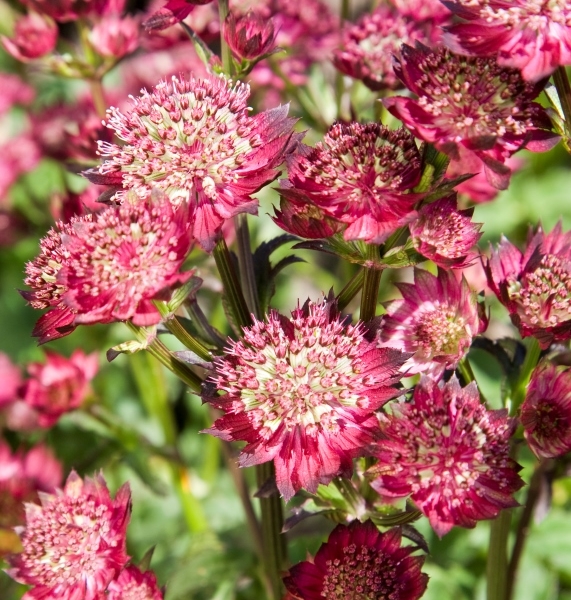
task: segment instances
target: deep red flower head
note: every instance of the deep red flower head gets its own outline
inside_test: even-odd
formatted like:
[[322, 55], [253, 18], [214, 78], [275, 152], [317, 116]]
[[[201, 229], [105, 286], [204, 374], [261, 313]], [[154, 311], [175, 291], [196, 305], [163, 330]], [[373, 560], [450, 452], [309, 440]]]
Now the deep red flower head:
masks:
[[213, 0], [167, 0], [163, 7], [149, 17], [143, 24], [147, 31], [160, 31], [176, 24], [184, 20], [194, 10], [195, 6], [209, 4]]
[[69, 359], [51, 351], [46, 351], [46, 363], [31, 363], [28, 367], [29, 378], [23, 386], [22, 395], [24, 401], [38, 412], [38, 422], [41, 427], [52, 427], [62, 415], [81, 406], [90, 389], [89, 384], [98, 370], [98, 359], [96, 353], [87, 355], [80, 349], [73, 352]]
[[173, 78], [170, 83], [162, 82], [150, 93], [144, 91], [142, 96], [132, 99], [133, 107], [123, 114], [118, 108], [109, 108], [107, 125], [125, 143], [121, 145], [99, 142], [100, 154], [108, 158], [97, 170], [85, 174], [94, 183], [119, 187], [113, 199], [121, 202], [127, 190], [133, 190], [140, 199], [148, 198], [153, 188], [163, 190], [174, 205], [189, 204], [193, 235], [205, 250], [211, 250], [222, 225], [228, 219], [240, 213], [256, 213], [258, 202], [250, 196], [278, 176], [279, 168], [291, 143], [294, 120], [287, 117], [288, 107], [284, 106], [251, 116], [248, 107], [249, 86], [242, 83], [233, 84], [221, 76], [202, 80]]
[[240, 466], [248, 466], [273, 460], [276, 468], [277, 487], [287, 501], [302, 487], [314, 493], [320, 483], [326, 484], [339, 474], [349, 474], [352, 469], [352, 459], [360, 453], [378, 427], [375, 411], [400, 392], [394, 387], [401, 377], [399, 369], [408, 356], [398, 351], [376, 348], [363, 323], [351, 326], [330, 301], [315, 303], [307, 301], [304, 306], [293, 311], [290, 320], [273, 310], [264, 321], [255, 321], [252, 326], [244, 329], [244, 339], [237, 342], [231, 341], [223, 356], [216, 360], [211, 381], [217, 390], [225, 393], [219, 396], [207, 386], [203, 397], [225, 413], [207, 432], [226, 440], [244, 440], [248, 443], [240, 454]]
[[275, 47], [275, 41], [276, 33], [272, 19], [264, 18], [260, 15], [254, 12], [249, 12], [241, 16], [237, 16], [232, 12], [228, 14], [223, 26], [223, 34], [225, 40], [235, 57], [239, 60], [255, 60], [271, 52]]
[[571, 451], [571, 370], [567, 368], [559, 368], [549, 362], [541, 363], [533, 372], [528, 386], [525, 400], [521, 406], [520, 420], [524, 429], [524, 435], [531, 449], [538, 458], [546, 458], [557, 457]]
[[109, 14], [119, 14], [123, 12], [126, 4], [126, 0], [22, 0], [22, 3], [29, 8], [52, 18], [59, 22], [67, 22], [76, 20], [81, 17], [98, 17]]
[[425, 593], [429, 577], [421, 571], [425, 557], [413, 557], [414, 547], [401, 547], [401, 531], [397, 527], [381, 533], [371, 521], [363, 522], [353, 521], [349, 526], [339, 524], [329, 536], [328, 541], [321, 545], [314, 558], [293, 566], [284, 580], [287, 589], [295, 597], [304, 600], [372, 600], [376, 599], [407, 600], [417, 600]]
[[379, 346], [400, 349], [414, 354], [405, 364], [403, 369], [410, 373], [427, 372], [436, 378], [446, 369], [454, 368], [469, 350], [473, 338], [487, 328], [487, 319], [482, 305], [478, 303], [475, 292], [471, 290], [464, 278], [458, 280], [453, 272], [447, 270], [439, 269], [437, 277], [425, 270], [414, 268], [414, 284], [404, 283], [396, 284], [403, 297], [386, 304], [387, 314], [383, 317], [379, 337]]
[[458, 269], [468, 266], [477, 258], [478, 254], [474, 248], [481, 236], [480, 229], [482, 224], [472, 222], [473, 209], [458, 210], [456, 196], [456, 194], [433, 202], [422, 207], [418, 214], [418, 218], [409, 224], [412, 241], [418, 252], [435, 263], [440, 267]]
[[125, 483], [112, 500], [104, 479], [101, 475], [83, 480], [73, 471], [69, 476], [63, 489], [52, 495], [44, 494], [40, 496], [41, 506], [30, 503], [26, 505], [26, 524], [21, 533], [23, 551], [10, 560], [11, 567], [7, 573], [16, 581], [33, 587], [24, 596], [23, 600], [100, 600], [101, 594], [127, 563], [129, 558], [126, 553], [126, 528], [129, 520], [131, 504], [129, 487]]
[[[380, 243], [399, 227], [407, 223], [416, 216], [414, 206], [422, 196], [411, 191], [419, 182], [421, 174], [421, 158], [413, 136], [405, 129], [391, 130], [378, 123], [363, 124], [354, 122], [333, 124], [322, 141], [312, 149], [303, 148], [288, 164], [289, 180], [283, 181], [279, 191], [282, 197], [282, 212], [299, 212], [298, 207], [305, 204], [320, 211], [326, 217], [343, 225], [345, 239]], [[281, 227], [279, 212], [276, 221]], [[291, 200], [293, 208], [286, 206]]]
[[443, 3], [451, 10], [467, 22], [457, 24], [449, 28], [446, 37], [447, 44], [458, 52], [479, 56], [497, 56], [499, 64], [519, 69], [526, 80], [537, 81], [550, 75], [559, 65], [571, 65], [571, 6], [568, 0], [476, 0], [451, 0]]
[[551, 123], [544, 109], [533, 101], [541, 91], [545, 81], [536, 84], [525, 82], [517, 70], [499, 66], [494, 58], [467, 57], [454, 54], [445, 48], [432, 49], [419, 45], [415, 48], [403, 44], [400, 58], [396, 58], [395, 73], [418, 98], [396, 97], [384, 99], [385, 106], [421, 139], [434, 144], [440, 150], [455, 159], [459, 158], [459, 146], [475, 154], [484, 164], [486, 175], [490, 183], [499, 189], [507, 188], [510, 172], [505, 162], [515, 152], [523, 147], [536, 151], [547, 150], [558, 141], [558, 137], [551, 133]]
[[563, 233], [559, 222], [550, 234], [545, 235], [541, 228], [534, 234], [530, 231], [526, 248], [524, 254], [504, 237], [497, 249], [493, 251], [486, 266], [487, 282], [502, 304], [508, 309], [512, 322], [519, 330], [522, 337], [533, 336], [537, 338], [542, 348], [546, 348], [554, 341], [563, 341], [571, 339], [571, 232]]
[[343, 73], [361, 81], [372, 90], [401, 89], [403, 85], [393, 71], [393, 55], [398, 55], [400, 47], [404, 43], [412, 44], [416, 40], [427, 41], [425, 34], [417, 23], [391, 10], [386, 6], [381, 6], [372, 13], [365, 13], [357, 23], [345, 29], [342, 36], [341, 47], [336, 50], [333, 57], [334, 65]]
[[5, 49], [9, 54], [18, 60], [24, 62], [39, 58], [53, 51], [56, 45], [58, 36], [58, 29], [56, 24], [51, 18], [35, 12], [32, 12], [18, 19], [16, 23], [13, 38], [9, 38], [5, 36], [0, 36], [0, 38]]
[[392, 412], [381, 425], [381, 435], [373, 452], [379, 462], [369, 470], [372, 487], [387, 499], [410, 497], [428, 519], [439, 537], [448, 533], [453, 526], [474, 527], [477, 521], [496, 517], [501, 509], [518, 506], [512, 495], [525, 484], [517, 474], [520, 468], [509, 456], [509, 440], [515, 428], [515, 419], [508, 419], [506, 410], [487, 410], [481, 403], [475, 382], [462, 389], [455, 376], [445, 386], [423, 376], [415, 389], [412, 403], [392, 403]]
[[150, 571], [141, 572], [135, 565], [130, 565], [121, 571], [118, 577], [109, 584], [105, 598], [107, 600], [163, 600], [163, 594], [157, 584], [156, 575]]

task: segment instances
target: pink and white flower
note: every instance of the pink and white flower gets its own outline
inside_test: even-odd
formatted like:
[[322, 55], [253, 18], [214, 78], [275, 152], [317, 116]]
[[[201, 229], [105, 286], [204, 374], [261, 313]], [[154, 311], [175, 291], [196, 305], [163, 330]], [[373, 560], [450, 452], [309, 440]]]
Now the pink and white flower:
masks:
[[150, 571], [142, 571], [134, 565], [129, 565], [122, 570], [118, 577], [109, 584], [105, 600], [163, 600], [163, 594], [158, 586], [155, 574]]

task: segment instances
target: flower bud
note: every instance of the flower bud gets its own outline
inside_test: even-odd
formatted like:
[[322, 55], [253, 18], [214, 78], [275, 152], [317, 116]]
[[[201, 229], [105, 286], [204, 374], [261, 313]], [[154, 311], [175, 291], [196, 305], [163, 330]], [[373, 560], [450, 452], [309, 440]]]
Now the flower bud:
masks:
[[264, 19], [259, 15], [249, 11], [247, 14], [236, 18], [232, 13], [228, 14], [223, 27], [223, 34], [225, 40], [235, 57], [241, 60], [246, 60], [253, 61], [271, 53], [275, 46], [275, 40], [276, 34], [272, 20]]
[[58, 35], [58, 30], [54, 21], [49, 17], [32, 12], [17, 21], [14, 32], [14, 38], [1, 37], [2, 43], [6, 51], [12, 56], [20, 61], [25, 62], [42, 57], [49, 53], [55, 48]]

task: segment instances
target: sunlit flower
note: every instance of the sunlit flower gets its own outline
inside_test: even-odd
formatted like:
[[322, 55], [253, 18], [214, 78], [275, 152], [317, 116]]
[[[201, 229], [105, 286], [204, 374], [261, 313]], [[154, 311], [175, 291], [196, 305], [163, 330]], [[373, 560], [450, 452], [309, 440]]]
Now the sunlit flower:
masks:
[[459, 146], [475, 154], [483, 163], [488, 181], [500, 190], [507, 187], [511, 171], [505, 162], [513, 153], [522, 148], [538, 151], [548, 150], [559, 138], [550, 132], [551, 124], [544, 109], [533, 101], [541, 91], [544, 81], [536, 84], [525, 82], [517, 70], [499, 66], [494, 58], [467, 57], [454, 54], [445, 48], [431, 50], [419, 44], [416, 49], [405, 45], [401, 49], [401, 58], [395, 62], [395, 73], [418, 98], [396, 97], [384, 99], [385, 106], [421, 139], [435, 145], [437, 149], [457, 159]]
[[294, 565], [284, 580], [287, 589], [296, 598], [307, 600], [370, 600], [375, 599], [416, 600], [424, 594], [427, 586], [428, 576], [420, 571], [425, 558], [410, 556], [417, 549], [411, 546], [401, 547], [401, 531], [397, 528], [381, 533], [371, 521], [364, 522], [354, 521], [349, 525], [338, 525], [330, 535], [327, 542], [321, 545], [314, 558]]
[[[360, 453], [378, 427], [375, 411], [399, 392], [394, 386], [402, 375], [398, 371], [408, 356], [397, 351], [378, 348], [363, 323], [351, 325], [341, 317], [332, 302], [308, 303], [294, 311], [290, 320], [275, 311], [270, 312], [265, 321], [255, 321], [252, 326], [244, 329], [244, 339], [237, 342], [231, 341], [223, 356], [216, 360], [210, 386], [205, 387], [204, 398], [226, 413], [207, 432], [227, 440], [244, 440], [249, 443], [241, 450], [240, 466], [248, 466], [273, 460], [276, 468], [277, 487], [287, 501], [302, 487], [314, 493], [319, 483], [327, 484], [337, 475], [351, 473], [353, 458]], [[218, 397], [216, 389], [225, 393]]]
[[395, 283], [403, 297], [387, 303], [387, 313], [382, 320], [379, 341], [380, 346], [400, 349], [415, 354], [405, 363], [404, 368], [410, 373], [426, 372], [435, 377], [439, 376], [444, 370], [454, 368], [469, 350], [473, 337], [485, 330], [487, 326], [487, 319], [482, 305], [477, 302], [476, 295], [469, 287], [465, 279], [458, 280], [453, 272], [440, 269], [437, 277], [425, 270], [414, 268], [414, 284], [404, 283]]
[[506, 410], [490, 411], [481, 404], [476, 384], [472, 383], [462, 389], [454, 376], [445, 386], [423, 376], [415, 389], [412, 403], [392, 403], [391, 412], [381, 424], [381, 432], [374, 453], [379, 462], [369, 470], [372, 479], [371, 486], [386, 499], [411, 497], [439, 536], [448, 533], [453, 526], [474, 527], [477, 521], [496, 517], [502, 509], [518, 506], [512, 495], [525, 484], [517, 474], [520, 468], [509, 456], [510, 448], [509, 439], [515, 427], [515, 419], [508, 419]]
[[525, 400], [522, 404], [520, 418], [524, 431], [525, 438], [533, 452], [540, 458], [557, 457], [571, 451], [571, 370], [567, 368], [559, 368], [550, 363], [546, 362], [541, 364], [533, 371], [527, 391]]
[[482, 234], [480, 232], [481, 224], [472, 222], [473, 209], [458, 210], [456, 196], [452, 195], [423, 206], [419, 212], [417, 219], [410, 223], [409, 227], [413, 243], [418, 252], [438, 265], [444, 268], [464, 268], [473, 262], [478, 255], [474, 248]]
[[144, 90], [142, 96], [132, 99], [132, 108], [124, 113], [116, 108], [109, 109], [107, 125], [125, 143], [121, 145], [99, 142], [100, 154], [108, 159], [96, 170], [85, 173], [94, 183], [117, 186], [118, 190], [112, 199], [122, 201], [127, 190], [133, 190], [140, 199], [148, 198], [153, 188], [163, 190], [175, 205], [189, 203], [193, 235], [207, 251], [213, 248], [216, 236], [225, 220], [243, 212], [256, 213], [258, 203], [251, 195], [276, 178], [290, 140], [294, 120], [287, 118], [288, 107], [284, 106], [252, 116], [248, 114], [249, 85], [241, 83], [234, 84], [222, 77], [184, 80], [173, 77], [170, 83], [162, 82], [151, 93]]
[[447, 43], [458, 52], [481, 56], [495, 55], [501, 65], [519, 69], [526, 80], [537, 81], [551, 74], [560, 65], [571, 65], [571, 6], [568, 0], [512, 0], [508, 3], [504, 0], [450, 0], [446, 2], [447, 7], [467, 22], [457, 24], [448, 29]]
[[157, 584], [156, 577], [153, 572], [149, 571], [142, 572], [135, 565], [130, 565], [121, 571], [118, 577], [109, 584], [105, 598], [107, 600], [163, 600], [163, 594]]
[[73, 471], [69, 476], [63, 490], [51, 495], [45, 494], [40, 495], [41, 506], [32, 503], [26, 504], [26, 524], [21, 533], [23, 551], [11, 559], [8, 574], [17, 581], [33, 587], [24, 595], [23, 600], [99, 600], [102, 593], [128, 561], [125, 544], [126, 529], [130, 514], [130, 493], [128, 485], [123, 485], [113, 501], [102, 475], [83, 480]]
[[289, 198], [297, 205], [304, 204], [317, 207], [324, 215], [346, 226], [344, 233], [345, 239], [380, 243], [399, 227], [407, 223], [416, 216], [414, 206], [422, 196], [411, 192], [421, 177], [421, 158], [413, 137], [406, 129], [391, 130], [378, 123], [361, 124], [354, 122], [349, 124], [337, 123], [330, 128], [323, 140], [312, 149], [302, 148], [288, 166], [289, 179], [282, 182], [280, 193], [282, 197], [282, 211], [286, 212]]
[[3, 36], [0, 38], [4, 47], [9, 54], [18, 60], [24, 62], [39, 58], [53, 51], [56, 45], [58, 36], [58, 29], [56, 24], [50, 17], [34, 12], [32, 12], [18, 19], [15, 26], [14, 37], [10, 38]]
[[87, 355], [80, 349], [74, 351], [69, 359], [52, 351], [46, 351], [46, 363], [32, 363], [27, 366], [30, 377], [24, 384], [22, 394], [23, 400], [38, 412], [38, 422], [41, 427], [51, 427], [56, 423], [60, 416], [81, 406], [89, 391], [89, 383], [95, 375], [98, 369], [98, 362], [97, 353]]
[[571, 338], [571, 232], [562, 233], [561, 222], [546, 236], [541, 228], [533, 235], [531, 231], [524, 254], [504, 237], [488, 261], [486, 268], [489, 285], [503, 305], [508, 309], [512, 322], [519, 330], [522, 337], [533, 336], [537, 338], [542, 348], [546, 348], [554, 341], [564, 341]]
[[272, 19], [264, 18], [260, 15], [254, 12], [249, 12], [241, 16], [237, 16], [232, 12], [228, 14], [223, 26], [223, 34], [225, 40], [235, 57], [239, 60], [255, 60], [271, 52], [275, 46], [275, 38], [276, 34]]

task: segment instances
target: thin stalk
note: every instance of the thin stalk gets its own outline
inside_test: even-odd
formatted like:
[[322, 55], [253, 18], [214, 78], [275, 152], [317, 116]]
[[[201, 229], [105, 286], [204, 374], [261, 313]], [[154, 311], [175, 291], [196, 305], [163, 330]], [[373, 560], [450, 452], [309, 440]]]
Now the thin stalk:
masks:
[[221, 335], [209, 322], [195, 298], [185, 300], [184, 305], [191, 319], [203, 337], [210, 340], [219, 349], [223, 348], [226, 343], [226, 338]]
[[246, 302], [251, 313], [260, 319], [261, 313], [257, 289], [251, 246], [247, 215], [241, 214], [235, 218], [235, 222], [240, 270], [241, 282]]
[[106, 111], [108, 106], [103, 86], [101, 79], [97, 78], [98, 79], [90, 79], [89, 82], [91, 94], [95, 110], [97, 115], [102, 118], [102, 119], [106, 117]]
[[502, 510], [496, 519], [491, 522], [490, 527], [490, 534], [487, 561], [487, 600], [507, 600], [507, 580], [508, 560], [507, 545], [510, 527], [511, 517], [511, 510]]
[[360, 269], [350, 280], [340, 292], [336, 298], [339, 310], [344, 310], [347, 306], [362, 288], [365, 276], [365, 269]]
[[565, 66], [559, 66], [553, 74], [553, 79], [561, 104], [566, 125], [567, 130], [571, 132], [571, 87]]
[[218, 4], [219, 6], [220, 28], [220, 40], [222, 64], [224, 73], [229, 76], [233, 76], [232, 59], [230, 49], [225, 41], [223, 33], [225, 25], [225, 21], [229, 13], [229, 0], [219, 0]]
[[524, 344], [526, 348], [526, 355], [521, 369], [519, 378], [512, 394], [510, 410], [510, 415], [516, 415], [520, 406], [524, 400], [531, 375], [538, 362], [541, 353], [541, 349], [536, 338], [529, 337], [524, 340]]
[[245, 327], [251, 325], [251, 317], [244, 296], [237, 273], [234, 267], [230, 253], [225, 241], [222, 237], [217, 243], [213, 251], [213, 255], [222, 281], [223, 287], [235, 321], [238, 327]]
[[[360, 310], [360, 320], [365, 322], [371, 320], [375, 317], [379, 291], [379, 288], [382, 272], [374, 268], [366, 268], [365, 270]], [[379, 258], [379, 247], [373, 244], [367, 244], [366, 257], [375, 261]]]
[[[460, 360], [456, 368], [462, 376], [466, 385], [472, 382], [477, 382], [473, 371], [470, 363], [467, 357], [465, 357], [461, 360]], [[487, 401], [484, 395], [478, 385], [478, 389], [480, 396], [481, 401], [483, 404], [487, 404]]]

